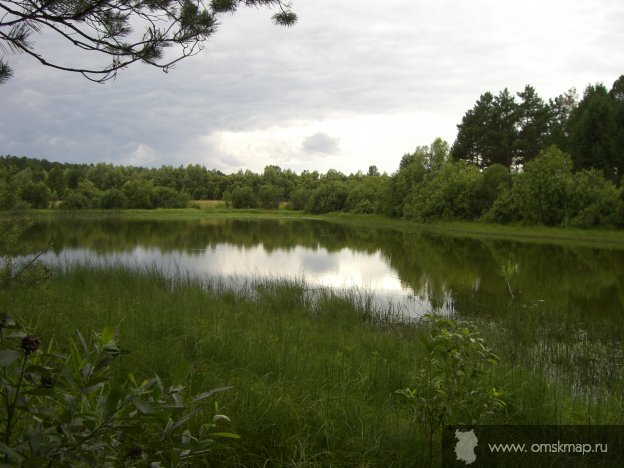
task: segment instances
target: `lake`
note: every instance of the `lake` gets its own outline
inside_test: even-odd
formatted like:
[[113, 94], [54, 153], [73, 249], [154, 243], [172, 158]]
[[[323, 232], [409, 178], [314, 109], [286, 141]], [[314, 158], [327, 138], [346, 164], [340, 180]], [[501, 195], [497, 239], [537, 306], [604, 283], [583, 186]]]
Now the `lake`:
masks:
[[410, 321], [432, 311], [474, 323], [497, 340], [509, 364], [521, 362], [586, 393], [594, 388], [611, 389], [623, 384], [624, 356], [622, 341], [624, 334], [624, 250], [487, 238], [481, 239], [437, 234], [426, 230], [407, 231], [340, 224], [317, 220], [272, 220], [217, 218], [189, 221], [125, 220], [119, 217], [85, 216], [77, 215], [38, 219], [24, 234], [20, 242], [20, 252], [28, 258], [50, 246], [42, 258], [46, 263], [68, 268], [79, 262], [102, 267], [117, 262], [138, 269], [155, 268], [172, 277], [184, 275], [222, 282], [233, 289], [246, 288], [256, 280], [276, 278], [304, 281], [311, 295], [321, 287], [358, 299], [375, 308], [380, 315]]
[[380, 309], [391, 307], [412, 318], [434, 310], [449, 313], [488, 315], [511, 304], [525, 308], [548, 307], [551, 314], [564, 312], [568, 316], [593, 318], [602, 322], [620, 321], [624, 310], [624, 250], [579, 247], [500, 240], [451, 237], [427, 232], [402, 232], [390, 229], [354, 227], [321, 221], [303, 220], [267, 220], [207, 219], [196, 221], [159, 221], [125, 220], [117, 217], [89, 219], [77, 218], [40, 219], [26, 232], [22, 241], [30, 255], [51, 246], [42, 259], [48, 263], [64, 265], [81, 262], [103, 265], [115, 262], [138, 267], [155, 267], [172, 274], [182, 273], [205, 277], [218, 277], [228, 283], [260, 278], [303, 278], [310, 288], [322, 287], [372, 296]]

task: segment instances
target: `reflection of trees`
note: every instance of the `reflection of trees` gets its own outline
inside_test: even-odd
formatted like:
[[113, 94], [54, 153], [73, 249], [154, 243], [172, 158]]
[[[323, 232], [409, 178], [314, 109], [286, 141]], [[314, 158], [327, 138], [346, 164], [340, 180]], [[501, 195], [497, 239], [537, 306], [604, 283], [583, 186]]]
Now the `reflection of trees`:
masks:
[[98, 220], [71, 219], [38, 222], [23, 235], [29, 253], [37, 252], [51, 243], [55, 252], [70, 247], [81, 247], [107, 253], [129, 251], [136, 247], [157, 248], [164, 252], [183, 250], [191, 255], [199, 255], [199, 251], [225, 243], [241, 247], [261, 246], [269, 252], [278, 249], [287, 250], [302, 246], [313, 249], [324, 248], [331, 252], [346, 248], [369, 253], [381, 252], [391, 267], [397, 271], [402, 282], [418, 294], [426, 295], [432, 302], [443, 302], [445, 297], [451, 296], [458, 311], [468, 313], [485, 313], [507, 305], [510, 299], [506, 283], [501, 274], [502, 265], [510, 265], [512, 270], [508, 276], [517, 301], [529, 304], [545, 299], [552, 308], [576, 314], [582, 320], [586, 317], [605, 317], [606, 313], [621, 314], [624, 302], [624, 252], [617, 250], [604, 250], [488, 239], [484, 240], [440, 236], [425, 232], [412, 233], [347, 226], [318, 221], [286, 220], [238, 220], [160, 221], [124, 220], [112, 217]]

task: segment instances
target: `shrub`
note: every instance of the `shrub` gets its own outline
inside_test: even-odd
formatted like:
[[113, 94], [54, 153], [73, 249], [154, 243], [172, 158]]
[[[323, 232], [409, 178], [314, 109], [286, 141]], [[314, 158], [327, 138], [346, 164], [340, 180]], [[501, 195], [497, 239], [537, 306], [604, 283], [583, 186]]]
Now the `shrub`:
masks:
[[573, 189], [574, 181], [572, 175], [572, 161], [569, 155], [559, 150], [556, 146], [552, 146], [525, 165], [523, 173], [519, 174], [512, 189], [512, 200], [519, 205], [518, 209], [521, 214], [523, 221], [529, 224], [561, 225], [568, 219], [572, 208]]
[[307, 204], [310, 197], [310, 191], [303, 187], [298, 187], [292, 191], [290, 195], [289, 206], [290, 210], [304, 210]]
[[419, 370], [414, 387], [396, 391], [403, 395], [413, 407], [418, 422], [425, 427], [429, 446], [429, 456], [433, 458], [433, 441], [436, 435], [445, 424], [476, 424], [484, 421], [488, 416], [505, 407], [503, 394], [490, 385], [491, 374], [499, 359], [482, 339], [474, 326], [431, 315], [425, 315], [430, 332], [423, 339], [428, 353], [428, 359]]
[[102, 198], [101, 203], [101, 208], [108, 209], [122, 209], [126, 208], [128, 204], [128, 200], [125, 194], [121, 190], [113, 188], [105, 191]]
[[306, 205], [306, 211], [317, 214], [340, 211], [344, 209], [348, 194], [348, 190], [344, 182], [337, 180], [328, 180], [320, 184], [318, 188], [313, 191]]
[[252, 187], [247, 185], [236, 185], [232, 190], [230, 194], [230, 200], [233, 208], [237, 209], [250, 208], [256, 208], [256, 197], [254, 191]]
[[178, 192], [171, 188], [160, 186], [158, 186], [153, 189], [151, 198], [153, 208], [185, 208], [189, 201], [190, 197], [186, 194]]
[[480, 201], [479, 211], [484, 213], [491, 209], [495, 202], [500, 196], [511, 188], [512, 179], [508, 168], [500, 164], [494, 164], [483, 170], [480, 186], [478, 189], [478, 198]]
[[420, 184], [416, 186], [407, 198], [403, 212], [406, 218], [421, 221], [428, 221], [434, 219], [474, 219], [480, 215], [478, 191], [481, 184], [482, 175], [476, 166], [458, 162], [453, 163], [447, 163], [438, 171], [433, 173]]
[[283, 196], [283, 190], [279, 187], [272, 184], [264, 184], [260, 186], [258, 195], [260, 207], [266, 209], [276, 209], [279, 207], [279, 203]]
[[573, 188], [571, 204], [571, 225], [585, 228], [600, 225], [616, 224], [616, 218], [618, 199], [618, 191], [613, 183], [604, 178], [601, 172], [596, 170], [583, 170], [573, 175]]
[[[234, 434], [213, 431], [217, 422], [228, 418], [217, 413], [212, 396], [228, 388], [219, 388], [189, 397], [186, 387], [190, 374], [190, 367], [183, 369], [169, 388], [157, 377], [139, 383], [132, 374], [120, 385], [111, 378], [111, 364], [122, 351], [114, 340], [114, 331], [109, 326], [88, 342], [78, 332], [78, 341], [72, 342], [67, 357], [52, 353], [49, 347], [44, 350], [38, 336], [24, 334], [8, 315], [0, 314], [0, 390], [5, 402], [0, 410], [0, 449], [6, 464], [25, 466], [136, 466], [137, 462], [144, 466], [194, 466], [213, 446], [215, 437], [238, 437]], [[201, 422], [192, 427], [194, 421]]]
[[42, 182], [32, 183], [34, 182], [29, 182], [21, 189], [21, 198], [33, 208], [48, 208], [51, 196], [51, 193], [48, 187]]
[[91, 203], [89, 199], [85, 196], [72, 190], [67, 190], [65, 197], [59, 206], [63, 209], [73, 210], [76, 209], [84, 209], [91, 208]]

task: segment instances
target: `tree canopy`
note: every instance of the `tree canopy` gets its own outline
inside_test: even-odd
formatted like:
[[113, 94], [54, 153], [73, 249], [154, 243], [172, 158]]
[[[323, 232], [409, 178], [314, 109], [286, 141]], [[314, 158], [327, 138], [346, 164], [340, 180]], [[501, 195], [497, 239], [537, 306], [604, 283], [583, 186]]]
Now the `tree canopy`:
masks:
[[547, 102], [541, 99], [534, 88], [528, 85], [514, 96], [506, 89], [495, 95], [489, 92], [482, 94], [471, 109], [466, 112], [457, 128], [458, 134], [451, 151], [453, 159], [466, 161], [484, 168], [494, 164], [500, 164], [511, 169], [520, 168], [554, 144], [571, 155], [575, 170], [590, 169], [600, 170], [610, 180], [618, 185], [624, 175], [624, 75], [616, 79], [610, 91], [603, 84], [589, 85], [579, 103], [574, 88]]
[[[235, 12], [240, 5], [276, 7], [279, 11], [271, 17], [277, 25], [292, 26], [298, 18], [285, 0], [36, 0], [3, 0], [0, 4], [0, 49], [5, 53], [26, 53], [45, 66], [65, 71], [79, 73], [96, 82], [104, 82], [116, 76], [118, 71], [136, 62], [143, 62], [167, 71], [178, 61], [198, 53], [203, 48], [205, 40], [215, 32], [222, 14]], [[60, 38], [67, 45], [85, 52], [82, 56], [78, 65], [58, 59], [35, 44], [33, 37], [35, 33], [47, 37]], [[12, 77], [13, 71], [5, 59], [0, 57], [0, 85]], [[93, 66], [93, 57], [105, 64]], [[176, 47], [175, 53], [166, 53], [166, 49]]]

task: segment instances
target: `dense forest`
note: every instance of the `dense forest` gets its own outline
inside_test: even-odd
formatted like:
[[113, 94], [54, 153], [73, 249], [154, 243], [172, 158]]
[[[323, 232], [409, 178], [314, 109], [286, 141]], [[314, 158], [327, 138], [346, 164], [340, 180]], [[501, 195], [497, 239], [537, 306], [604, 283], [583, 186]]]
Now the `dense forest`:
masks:
[[201, 166], [146, 168], [104, 164], [75, 164], [12, 156], [0, 156], [0, 209], [48, 208], [75, 209], [172, 208], [187, 207], [192, 200], [224, 200], [230, 207], [276, 209], [284, 201], [290, 209], [318, 213], [341, 211], [366, 214], [373, 213], [425, 222], [437, 219], [483, 220], [495, 222], [587, 227], [596, 226], [624, 226], [624, 74], [608, 89], [601, 84], [587, 86], [580, 101], [574, 88], [545, 102], [530, 85], [514, 95], [506, 89], [496, 94], [485, 92], [461, 119], [453, 146], [440, 139], [404, 155], [396, 172], [382, 175], [374, 165], [366, 171], [347, 175], [332, 169], [324, 173], [305, 171], [299, 174], [268, 165], [260, 175], [246, 170], [227, 175]]

